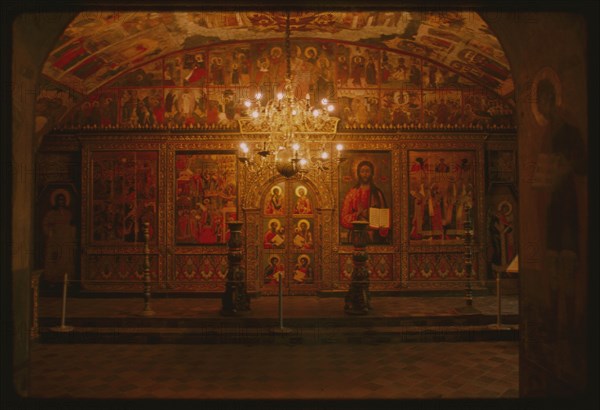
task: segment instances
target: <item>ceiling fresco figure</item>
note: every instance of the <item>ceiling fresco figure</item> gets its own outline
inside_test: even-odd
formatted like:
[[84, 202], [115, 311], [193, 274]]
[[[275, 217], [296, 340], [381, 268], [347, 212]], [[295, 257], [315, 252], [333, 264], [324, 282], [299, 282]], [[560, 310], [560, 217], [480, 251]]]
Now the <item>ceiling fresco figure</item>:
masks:
[[[96, 81], [67, 84], [70, 75], [64, 75], [90, 57], [100, 66], [97, 71], [103, 73], [114, 72], [115, 76], [104, 79], [108, 82], [119, 74], [118, 68], [110, 65], [116, 62], [132, 70], [158, 57], [162, 57], [190, 46], [186, 39], [204, 39], [196, 46], [215, 44], [224, 41], [232, 41], [281, 39], [285, 26], [285, 13], [257, 12], [200, 12], [194, 13], [172, 12], [150, 13], [141, 12], [121, 13], [117, 18], [111, 12], [85, 13], [78, 15], [68, 27], [44, 67], [44, 74], [55, 81], [74, 88], [78, 92], [89, 93], [102, 84]], [[470, 12], [441, 13], [379, 12], [341, 12], [297, 12], [291, 14], [291, 25], [293, 36], [349, 41], [398, 50], [412, 51], [422, 55], [431, 52], [430, 58], [440, 63], [448, 64], [452, 61], [461, 62], [472, 68], [463, 71], [482, 71], [497, 81], [498, 90], [503, 90], [503, 96], [509, 95], [513, 88], [503, 86], [512, 83], [512, 78], [508, 77], [509, 65], [498, 41], [478, 14]]]

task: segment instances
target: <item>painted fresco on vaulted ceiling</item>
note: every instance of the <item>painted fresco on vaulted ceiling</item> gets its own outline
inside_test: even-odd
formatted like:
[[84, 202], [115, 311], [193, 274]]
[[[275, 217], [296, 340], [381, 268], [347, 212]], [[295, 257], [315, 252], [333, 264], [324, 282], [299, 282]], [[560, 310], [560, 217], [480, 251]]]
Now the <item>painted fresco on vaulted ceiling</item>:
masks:
[[[177, 51], [225, 41], [237, 41], [282, 38], [285, 25], [285, 15], [281, 13], [253, 12], [200, 12], [196, 13], [168, 12], [153, 13], [141, 12], [115, 14], [95, 12], [84, 12], [77, 16], [65, 30], [45, 64], [43, 71], [50, 78], [83, 94], [88, 94], [126, 71], [145, 64], [155, 58]], [[469, 12], [452, 13], [446, 12], [417, 13], [411, 12], [298, 12], [291, 15], [292, 37], [306, 37], [348, 41], [413, 53], [450, 67], [476, 80], [482, 78], [496, 86], [493, 91], [504, 97], [514, 90], [508, 62], [497, 39], [477, 13]]]
[[[218, 125], [229, 129], [242, 112], [241, 100], [253, 93], [282, 83], [286, 72], [284, 46], [285, 14], [264, 12], [132, 13], [115, 14], [87, 12], [81, 14], [68, 26], [44, 65], [43, 72], [55, 88], [68, 89], [77, 101], [77, 107], [62, 118], [62, 124], [77, 127], [169, 127]], [[291, 17], [291, 69], [299, 95], [309, 94], [316, 101], [324, 96], [336, 100], [342, 128], [362, 128], [370, 124], [439, 126], [455, 124], [470, 127], [512, 127], [512, 79], [506, 58], [496, 38], [477, 13], [341, 12], [292, 12]]]

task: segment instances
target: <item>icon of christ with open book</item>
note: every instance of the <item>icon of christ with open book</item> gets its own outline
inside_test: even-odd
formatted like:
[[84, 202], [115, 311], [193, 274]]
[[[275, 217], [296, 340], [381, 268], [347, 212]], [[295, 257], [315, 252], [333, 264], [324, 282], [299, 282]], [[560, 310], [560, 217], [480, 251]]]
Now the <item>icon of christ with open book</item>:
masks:
[[359, 163], [356, 170], [358, 182], [345, 194], [340, 217], [342, 227], [351, 231], [347, 238], [352, 238], [351, 232], [353, 221], [369, 221], [369, 226], [368, 234], [369, 238], [368, 242], [372, 244], [387, 244], [390, 240], [390, 212], [383, 192], [373, 183], [374, 171], [374, 166], [372, 162], [364, 160]]

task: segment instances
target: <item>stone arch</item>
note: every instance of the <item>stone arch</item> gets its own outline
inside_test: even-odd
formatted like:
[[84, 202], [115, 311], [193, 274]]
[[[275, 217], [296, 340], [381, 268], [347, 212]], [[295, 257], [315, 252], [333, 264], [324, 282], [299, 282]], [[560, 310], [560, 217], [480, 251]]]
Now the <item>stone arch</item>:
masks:
[[[489, 27], [497, 34], [510, 62], [515, 81], [515, 93], [519, 115], [517, 119], [519, 149], [524, 155], [518, 159], [524, 173], [535, 151], [529, 146], [535, 143], [535, 137], [539, 130], [532, 122], [527, 109], [529, 80], [535, 70], [545, 64], [557, 66], [560, 51], [555, 48], [537, 47], [528, 37], [534, 34], [551, 44], [564, 34], [573, 22], [572, 16], [567, 18], [560, 12], [555, 19], [540, 18], [532, 24], [523, 24], [514, 13], [504, 12], [496, 14], [492, 11], [480, 13], [485, 17]], [[3, 139], [8, 150], [3, 150], [3, 163], [8, 167], [11, 163], [34, 169], [35, 163], [32, 155], [40, 141], [34, 141], [34, 111], [29, 98], [14, 103], [23, 107], [12, 111], [12, 123], [5, 121], [3, 135], [12, 137], [12, 147], [8, 138]], [[12, 242], [33, 245], [31, 224], [32, 208], [35, 198], [30, 194], [31, 190], [22, 190], [28, 185], [11, 173], [7, 173], [13, 177], [13, 183], [10, 187], [12, 195], [7, 195], [6, 208], [12, 210], [2, 217], [6, 226], [18, 226], [20, 229], [12, 229]], [[38, 42], [34, 32], [26, 38], [18, 38], [20, 50], [14, 50], [12, 80], [10, 84], [30, 86], [31, 82], [24, 83], [20, 80], [33, 73], [34, 77], [41, 75], [41, 67], [28, 60], [28, 54], [45, 55], [52, 49]], [[574, 98], [587, 88], [583, 69], [562, 63], [563, 68], [560, 74], [566, 76], [565, 87], [578, 89], [572, 92], [568, 100], [580, 123], [588, 125], [587, 98]], [[5, 288], [14, 290], [12, 295], [15, 306], [28, 306], [28, 283], [31, 267], [6, 258], [2, 266], [11, 271], [10, 275], [3, 275]], [[558, 42], [563, 52], [568, 45], [575, 49], [568, 56], [573, 61], [584, 61], [586, 55], [585, 44], [578, 38], [570, 35]], [[16, 309], [12, 318], [16, 329], [23, 329], [15, 333], [15, 340], [27, 340], [26, 332], [29, 327], [27, 309]], [[51, 18], [38, 26], [48, 38], [55, 38], [63, 32], [64, 27]], [[14, 367], [26, 369], [23, 365], [29, 355], [28, 349], [15, 349]], [[524, 200], [520, 215], [531, 216], [535, 209], [533, 203]], [[15, 383], [22, 392], [26, 393], [24, 373], [16, 378]], [[11, 24], [3, 24], [3, 32], [8, 34], [7, 39], [16, 39]], [[523, 311], [520, 323], [535, 322], [535, 318]], [[589, 38], [593, 46], [597, 41], [592, 34], [598, 30], [592, 26]], [[592, 120], [593, 127], [590, 133], [597, 129], [597, 120]], [[4, 103], [3, 110], [8, 113], [9, 107]], [[64, 17], [66, 13], [54, 13], [55, 19], [57, 14]], [[582, 18], [589, 24], [593, 20]], [[523, 47], [524, 41], [531, 46]], [[586, 270], [585, 277], [591, 277]], [[590, 148], [588, 152], [596, 152]], [[525, 397], [528, 392], [522, 392]]]

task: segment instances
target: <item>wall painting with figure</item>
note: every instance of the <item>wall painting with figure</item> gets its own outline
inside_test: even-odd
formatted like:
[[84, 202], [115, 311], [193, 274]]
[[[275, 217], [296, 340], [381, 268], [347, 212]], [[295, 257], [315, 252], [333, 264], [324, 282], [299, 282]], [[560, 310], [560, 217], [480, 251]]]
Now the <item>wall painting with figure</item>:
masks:
[[347, 160], [342, 163], [340, 167], [339, 195], [340, 244], [351, 244], [352, 221], [369, 221], [368, 245], [387, 245], [392, 243], [392, 213], [391, 152], [363, 151], [349, 152], [347, 154]]
[[518, 200], [516, 192], [512, 186], [508, 184], [495, 184], [490, 190], [488, 197], [487, 219], [488, 243], [487, 255], [489, 266], [488, 274], [490, 279], [494, 279], [498, 274], [504, 277], [516, 277], [517, 273], [510, 273], [505, 270], [517, 255], [518, 247]]
[[36, 257], [41, 260], [40, 265], [44, 270], [43, 277], [46, 282], [59, 282], [63, 280], [65, 274], [72, 280], [78, 272], [79, 222], [79, 210], [80, 206], [78, 195], [72, 184], [47, 184], [39, 196], [39, 205], [38, 226], [41, 227], [42, 239], [40, 249], [36, 253]]
[[[531, 204], [520, 223], [521, 246], [523, 255], [519, 255], [521, 310], [530, 321], [522, 332], [530, 343], [521, 343], [522, 364], [529, 369], [545, 369], [543, 373], [537, 371], [521, 381], [520, 387], [529, 392], [537, 392], [535, 375], [548, 381], [558, 377], [570, 381], [569, 389], [586, 384], [586, 369], [589, 361], [586, 357], [589, 314], [590, 293], [588, 252], [593, 251], [589, 244], [590, 232], [589, 212], [596, 212], [588, 208], [588, 179], [589, 155], [586, 143], [586, 128], [572, 120], [573, 108], [565, 102], [572, 98], [572, 90], [565, 91], [566, 79], [551, 67], [545, 67], [537, 72], [532, 82], [531, 93], [531, 112], [539, 128], [536, 142], [538, 151], [529, 157], [534, 164], [529, 185], [524, 192]], [[532, 248], [531, 243], [539, 244], [537, 248]], [[536, 300], [535, 295], [545, 295]]]

